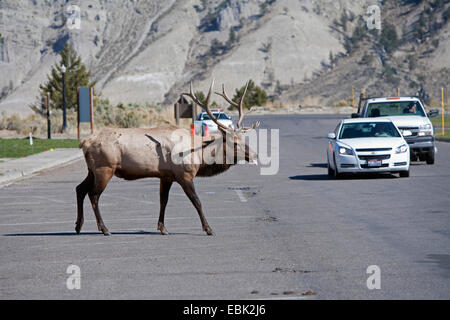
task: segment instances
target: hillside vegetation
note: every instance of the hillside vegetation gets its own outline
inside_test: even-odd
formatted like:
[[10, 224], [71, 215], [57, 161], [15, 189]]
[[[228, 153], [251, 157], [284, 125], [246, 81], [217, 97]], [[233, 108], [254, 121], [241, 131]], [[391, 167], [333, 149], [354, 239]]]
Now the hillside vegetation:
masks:
[[[96, 92], [113, 104], [149, 104], [163, 106], [172, 105], [192, 80], [196, 89], [205, 92], [214, 76], [217, 84], [225, 83], [228, 91], [233, 93], [251, 79], [268, 94], [268, 99], [276, 104], [329, 107], [340, 101], [348, 101], [354, 87], [357, 93], [363, 88], [370, 94], [396, 94], [399, 87], [402, 93], [414, 94], [422, 86], [430, 96], [430, 103], [437, 99], [439, 87], [448, 85], [450, 60], [450, 2], [446, 0], [415, 1], [411, 0], [379, 1], [382, 23], [382, 30], [368, 30], [366, 23], [367, 1], [359, 0], [320, 1], [304, 0], [188, 0], [184, 1], [166, 0], [139, 1], [95, 0], [81, 2], [81, 29], [68, 29], [67, 1], [27, 1], [1, 0], [0, 7], [0, 111], [25, 115], [33, 112], [28, 106], [37, 101], [40, 86], [46, 79], [65, 44], [71, 43], [91, 73]], [[214, 99], [221, 105], [222, 100]]]

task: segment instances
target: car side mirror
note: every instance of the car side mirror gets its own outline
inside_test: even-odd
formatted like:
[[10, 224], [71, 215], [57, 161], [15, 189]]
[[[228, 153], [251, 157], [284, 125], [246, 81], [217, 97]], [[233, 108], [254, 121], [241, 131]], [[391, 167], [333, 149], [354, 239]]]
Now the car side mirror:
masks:
[[336, 139], [336, 136], [334, 132], [330, 133], [328, 133], [327, 136], [328, 139]]
[[428, 117], [437, 117], [439, 114], [439, 110], [437, 109], [432, 109], [428, 112], [427, 116], [428, 114]]
[[351, 118], [358, 118], [361, 116], [357, 113], [352, 113], [351, 116]]
[[405, 137], [412, 136], [412, 132], [409, 130], [404, 130], [403, 132], [402, 130], [402, 135]]

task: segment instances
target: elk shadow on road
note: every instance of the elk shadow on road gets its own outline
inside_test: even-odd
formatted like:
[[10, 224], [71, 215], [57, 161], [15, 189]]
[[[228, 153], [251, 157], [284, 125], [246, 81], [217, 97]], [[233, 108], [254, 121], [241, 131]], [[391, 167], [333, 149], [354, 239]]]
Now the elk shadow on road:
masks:
[[[32, 233], [15, 233], [3, 234], [0, 236], [9, 237], [22, 237], [45, 236], [77, 236], [82, 237], [83, 235], [88, 236], [104, 236], [102, 232], [83, 232], [79, 234], [75, 232], [36, 232]], [[155, 232], [148, 231], [144, 231], [125, 231], [111, 232], [111, 235], [156, 235], [161, 236], [161, 233], [159, 231]], [[179, 232], [170, 232], [168, 236], [179, 235], [199, 235], [203, 236], [203, 234], [195, 234]]]

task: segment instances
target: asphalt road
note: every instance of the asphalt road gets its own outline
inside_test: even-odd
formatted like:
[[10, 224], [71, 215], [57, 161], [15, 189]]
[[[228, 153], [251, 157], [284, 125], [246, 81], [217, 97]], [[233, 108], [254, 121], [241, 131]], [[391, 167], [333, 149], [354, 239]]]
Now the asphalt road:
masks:
[[[196, 187], [208, 220], [216, 235], [209, 238], [202, 230], [196, 211], [178, 185], [173, 185], [166, 213], [166, 226], [171, 235], [163, 236], [156, 230], [159, 207], [159, 180], [151, 179], [129, 182], [113, 178], [100, 201], [102, 216], [113, 236], [106, 237], [97, 231], [94, 216], [87, 198], [85, 202], [85, 223], [81, 236], [74, 233], [76, 214], [75, 187], [87, 175], [84, 160], [55, 169], [0, 189], [0, 299], [123, 299], [417, 299], [450, 299], [450, 143], [439, 143], [436, 164], [431, 166], [416, 162], [412, 167], [410, 178], [398, 178], [392, 175], [362, 176], [340, 180], [328, 180], [325, 161], [327, 142], [324, 136], [335, 128], [340, 116], [293, 116], [248, 117], [249, 122], [258, 118], [262, 123], [261, 128], [280, 129], [280, 168], [276, 175], [262, 176], [257, 166], [239, 165], [216, 177], [196, 179]], [[73, 264], [80, 267], [81, 289], [69, 290], [66, 286], [68, 266]], [[372, 265], [379, 266], [381, 289], [368, 290], [366, 269]]]

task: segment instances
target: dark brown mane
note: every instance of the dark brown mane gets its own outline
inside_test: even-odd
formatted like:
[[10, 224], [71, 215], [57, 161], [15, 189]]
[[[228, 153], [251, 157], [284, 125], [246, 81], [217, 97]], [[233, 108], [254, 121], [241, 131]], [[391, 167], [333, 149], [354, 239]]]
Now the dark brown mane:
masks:
[[231, 164], [202, 164], [199, 169], [196, 176], [203, 177], [208, 177], [220, 174], [220, 173], [224, 172], [230, 168]]

